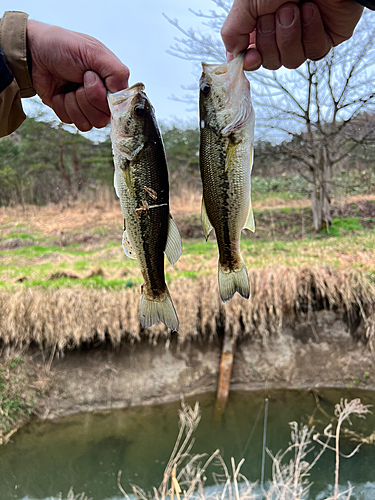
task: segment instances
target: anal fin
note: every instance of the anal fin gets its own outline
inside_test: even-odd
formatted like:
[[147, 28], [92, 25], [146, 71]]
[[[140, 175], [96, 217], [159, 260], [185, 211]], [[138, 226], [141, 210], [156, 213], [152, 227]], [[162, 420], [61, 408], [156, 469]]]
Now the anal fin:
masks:
[[126, 256], [133, 259], [137, 259], [136, 253], [133, 248], [128, 236], [126, 230], [124, 230], [122, 240], [122, 247], [124, 252]]
[[169, 220], [168, 235], [165, 250], [165, 254], [170, 264], [173, 265], [177, 262], [182, 252], [182, 242], [180, 234], [178, 229], [171, 215], [169, 213]]
[[245, 229], [249, 229], [250, 231], [255, 232], [255, 225], [254, 216], [251, 203], [251, 200], [250, 200], [248, 216], [247, 215], [247, 219], [243, 227]]

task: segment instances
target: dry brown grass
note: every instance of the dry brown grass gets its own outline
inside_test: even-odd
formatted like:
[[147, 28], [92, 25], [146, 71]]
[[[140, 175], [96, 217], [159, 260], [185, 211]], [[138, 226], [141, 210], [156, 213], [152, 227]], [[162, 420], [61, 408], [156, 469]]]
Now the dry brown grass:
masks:
[[[20, 224], [26, 224], [29, 230], [39, 231], [45, 235], [57, 236], [62, 232], [66, 233], [77, 230], [88, 230], [103, 227], [119, 226], [122, 222], [122, 216], [119, 201], [115, 198], [112, 187], [104, 187], [91, 194], [87, 194], [76, 200], [68, 200], [59, 204], [40, 207], [33, 205], [10, 207], [0, 207], [0, 225], [4, 228], [13, 228]], [[201, 192], [183, 188], [177, 193], [172, 190], [169, 197], [172, 216], [185, 217], [201, 213]], [[253, 205], [254, 209], [263, 209], [291, 207], [310, 207], [310, 200], [284, 200], [280, 198], [271, 197], [260, 201], [254, 201]], [[375, 200], [375, 195], [358, 195], [335, 201], [339, 203], [350, 203], [365, 200]]]
[[[225, 305], [221, 303], [218, 292], [216, 276], [207, 276], [195, 281], [185, 278], [172, 281], [170, 289], [180, 321], [179, 341], [198, 338], [212, 339], [220, 331], [228, 330], [234, 337], [246, 336], [265, 339], [270, 336], [279, 335], [287, 321], [311, 318], [317, 309], [334, 309], [349, 319], [363, 317], [367, 339], [373, 345], [373, 318], [375, 298], [375, 287], [361, 274], [346, 270], [304, 266], [299, 268], [287, 267], [272, 267], [264, 269], [254, 269], [249, 272], [252, 294], [247, 302], [237, 295]], [[146, 330], [142, 329], [138, 319], [141, 290], [137, 287], [121, 291], [87, 289], [78, 286], [73, 288], [47, 289], [20, 289], [13, 293], [6, 291], [0, 292], [0, 339], [3, 345], [28, 346], [31, 342], [43, 347], [61, 349], [77, 347], [85, 342], [92, 343], [109, 341], [115, 346], [122, 340], [130, 342], [138, 341], [143, 337], [151, 342], [168, 337], [168, 331], [161, 323]]]
[[121, 225], [122, 221], [122, 216], [119, 202], [114, 197], [113, 193], [108, 190], [111, 188], [104, 188], [95, 192], [95, 197], [87, 196], [76, 201], [72, 200], [53, 205], [52, 204], [41, 207], [33, 205], [18, 206], [14, 207], [0, 207], [0, 225], [4, 228], [8, 227], [15, 228], [19, 224], [27, 224], [29, 231], [38, 231], [45, 235], [53, 236], [57, 236], [62, 232], [66, 233], [72, 231], [86, 229], [84, 230], [94, 229], [100, 227], [109, 227], [113, 225]]

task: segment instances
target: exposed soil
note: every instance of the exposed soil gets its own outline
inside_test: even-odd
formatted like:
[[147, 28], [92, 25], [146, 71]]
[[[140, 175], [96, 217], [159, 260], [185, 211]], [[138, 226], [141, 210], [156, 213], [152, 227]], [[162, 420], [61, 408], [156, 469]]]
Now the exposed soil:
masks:
[[[217, 337], [211, 343], [189, 342], [179, 345], [174, 338], [170, 344], [160, 340], [156, 346], [143, 342], [131, 345], [123, 343], [116, 349], [105, 343], [94, 349], [83, 348], [65, 352], [63, 357], [50, 359], [38, 350], [34, 352], [32, 348], [22, 354], [25, 367], [30, 366], [30, 386], [39, 388], [36, 414], [43, 418], [53, 418], [76, 412], [125, 407], [143, 404], [157, 404], [217, 389], [222, 343], [222, 339]], [[375, 390], [375, 357], [367, 345], [355, 341], [347, 326], [335, 312], [323, 310], [315, 313], [313, 320], [308, 323], [291, 324], [285, 328], [280, 336], [267, 340], [241, 340], [235, 347], [231, 390], [254, 390], [272, 388], [292, 388], [355, 387]]]

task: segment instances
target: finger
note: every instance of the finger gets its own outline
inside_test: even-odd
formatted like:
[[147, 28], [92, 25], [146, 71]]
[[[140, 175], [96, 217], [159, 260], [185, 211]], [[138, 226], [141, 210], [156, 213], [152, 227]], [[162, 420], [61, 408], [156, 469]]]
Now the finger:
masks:
[[301, 5], [302, 35], [302, 42], [306, 58], [314, 60], [317, 60], [325, 56], [330, 50], [333, 44], [333, 43], [330, 37], [326, 32], [324, 26], [319, 10], [315, 4], [309, 2]]
[[69, 117], [72, 123], [74, 123], [79, 130], [83, 132], [88, 131], [92, 129], [92, 125], [84, 114], [81, 110], [77, 102], [76, 92], [71, 92], [65, 95], [64, 102], [64, 106], [65, 110]]
[[262, 59], [261, 55], [254, 45], [251, 45], [246, 52], [244, 60], [244, 64], [243, 66], [245, 71], [253, 71], [259, 68], [262, 64]]
[[129, 73], [130, 75], [129, 69], [106, 47], [93, 38], [94, 42], [89, 47], [85, 54], [85, 67], [98, 75], [100, 79], [104, 82], [104, 86], [111, 92], [116, 92], [124, 89], [128, 87]]
[[97, 128], [101, 128], [105, 127], [108, 123], [110, 118], [107, 114], [101, 111], [90, 103], [87, 97], [84, 87], [82, 87], [76, 91], [76, 100], [79, 107], [81, 111], [86, 118], [88, 123]]
[[294, 69], [300, 66], [306, 59], [302, 43], [302, 34], [300, 12], [298, 6], [291, 3], [287, 3], [278, 9], [276, 13], [276, 40], [280, 56], [280, 61], [283, 66], [290, 69]]
[[52, 99], [51, 106], [55, 113], [58, 117], [63, 123], [71, 124], [73, 122], [72, 121], [66, 111], [64, 105], [64, 101], [65, 95], [63, 94], [57, 94], [52, 97]]
[[226, 57], [227, 63], [231, 62], [234, 58], [233, 54], [227, 51], [226, 52]]
[[104, 78], [105, 83], [105, 87], [111, 92], [117, 92], [124, 89], [128, 88], [128, 82], [130, 73], [127, 67], [121, 63], [121, 68], [119, 65], [116, 69], [110, 76]]
[[280, 54], [277, 46], [276, 35], [276, 22], [274, 14], [267, 14], [258, 18], [257, 25], [257, 36], [256, 40], [257, 48], [261, 55], [263, 67], [270, 70], [275, 70], [281, 67], [281, 63]]
[[110, 116], [110, 113], [107, 100], [107, 92], [103, 82], [97, 74], [92, 71], [87, 71], [84, 75], [84, 88], [86, 97], [89, 103], [108, 116]]
[[234, 0], [233, 5], [221, 29], [221, 35], [227, 51], [235, 56], [242, 51], [247, 49], [249, 42], [249, 34], [254, 31], [256, 24], [256, 19], [249, 6], [249, 2], [246, 0]]

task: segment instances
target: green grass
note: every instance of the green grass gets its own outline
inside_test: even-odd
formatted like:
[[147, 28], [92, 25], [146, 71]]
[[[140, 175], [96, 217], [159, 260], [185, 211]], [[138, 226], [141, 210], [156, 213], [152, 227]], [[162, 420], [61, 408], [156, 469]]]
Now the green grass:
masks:
[[197, 255], [207, 255], [211, 253], [217, 246], [215, 240], [210, 239], [206, 241], [203, 239], [201, 240], [194, 240], [184, 241], [183, 246], [183, 252], [192, 256]]
[[[337, 217], [332, 219], [332, 224], [329, 229], [329, 234], [332, 236], [344, 236], [349, 234], [352, 232], [362, 231], [363, 228], [360, 219], [355, 217], [349, 218], [339, 218]], [[325, 229], [322, 233], [328, 233]]]
[[[56, 239], [38, 236], [37, 243], [27, 247], [0, 251], [0, 288], [13, 290], [19, 287], [34, 287], [53, 288], [77, 286], [112, 289], [120, 289], [143, 283], [138, 261], [124, 257], [120, 241], [96, 241], [88, 247], [83, 244], [75, 243], [62, 247], [56, 246]], [[375, 242], [374, 231], [362, 227], [360, 218], [334, 218], [329, 234], [323, 233], [316, 235], [311, 233], [303, 239], [293, 239], [294, 232], [299, 233], [302, 229], [290, 223], [310, 209], [285, 207], [279, 211], [286, 215], [278, 218], [279, 233], [284, 239], [277, 239], [277, 233], [271, 235], [268, 227], [270, 210], [261, 210], [258, 219], [261, 228], [255, 236], [249, 232], [241, 236], [241, 252], [248, 268], [265, 267], [282, 265], [299, 266], [303, 264], [351, 267], [365, 271], [375, 282], [375, 274], [373, 267]], [[196, 240], [191, 239], [183, 241], [183, 254], [175, 266], [171, 266], [165, 261], [166, 277], [168, 281], [180, 278], [192, 278], [217, 273], [218, 252], [216, 240], [210, 237], [207, 243], [203, 237]], [[26, 231], [14, 232], [10, 235], [25, 239], [31, 237]], [[91, 231], [96, 234], [104, 234], [108, 231], [104, 228], [96, 228]]]
[[[53, 252], [31, 249], [30, 255], [26, 252], [11, 251], [3, 252], [0, 258], [0, 287], [7, 289], [14, 289], [18, 287], [32, 287], [55, 288], [76, 286], [113, 289], [119, 289], [141, 284], [143, 282], [138, 262], [124, 257], [121, 247], [117, 246], [111, 250], [101, 248], [87, 252], [74, 252], [54, 247]], [[356, 238], [349, 238], [345, 235], [322, 235], [318, 238], [309, 237], [302, 240], [282, 241], [265, 241], [248, 238], [241, 238], [241, 252], [248, 268], [265, 267], [283, 265], [295, 266], [306, 265], [321, 265], [351, 267], [365, 272], [375, 281], [373, 266], [375, 242], [372, 231], [356, 231]], [[190, 240], [184, 242], [182, 256], [175, 266], [170, 266], [165, 260], [166, 276], [168, 281], [179, 278], [196, 278], [202, 275], [217, 274], [218, 251], [216, 241], [211, 239], [206, 242], [202, 240]], [[340, 233], [358, 229], [358, 224], [345, 222], [344, 228], [340, 227]], [[56, 279], [51, 279], [55, 273]], [[354, 258], [358, 254], [361, 258]]]
[[27, 233], [11, 233], [6, 236], [6, 239], [11, 238], [16, 238], [24, 240], [28, 240], [29, 239], [33, 241], [35, 241], [35, 237]]

